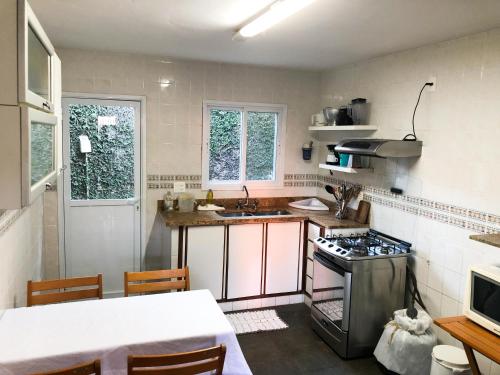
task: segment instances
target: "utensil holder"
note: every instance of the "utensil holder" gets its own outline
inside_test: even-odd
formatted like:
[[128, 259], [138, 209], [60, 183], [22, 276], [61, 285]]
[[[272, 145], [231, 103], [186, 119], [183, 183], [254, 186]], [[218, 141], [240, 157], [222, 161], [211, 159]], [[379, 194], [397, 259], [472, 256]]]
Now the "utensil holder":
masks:
[[342, 200], [338, 202], [337, 209], [335, 216], [339, 220], [347, 218], [348, 212], [348, 201], [344, 200]]

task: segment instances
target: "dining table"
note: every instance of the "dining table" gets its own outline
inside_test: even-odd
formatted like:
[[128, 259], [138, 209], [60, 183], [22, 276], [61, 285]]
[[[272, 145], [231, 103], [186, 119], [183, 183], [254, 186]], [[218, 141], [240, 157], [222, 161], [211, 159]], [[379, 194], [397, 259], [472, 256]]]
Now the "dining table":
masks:
[[101, 360], [102, 373], [108, 375], [127, 374], [127, 355], [155, 355], [191, 351], [223, 344], [227, 347], [223, 374], [251, 374], [232, 327], [209, 290], [190, 291], [72, 302], [39, 306], [8, 309], [4, 311], [0, 318], [0, 374], [30, 374], [54, 370], [97, 359]]

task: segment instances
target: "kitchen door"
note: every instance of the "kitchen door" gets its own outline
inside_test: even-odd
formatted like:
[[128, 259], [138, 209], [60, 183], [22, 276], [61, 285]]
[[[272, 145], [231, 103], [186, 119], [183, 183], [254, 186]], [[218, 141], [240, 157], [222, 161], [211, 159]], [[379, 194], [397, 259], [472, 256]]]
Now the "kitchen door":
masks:
[[67, 278], [103, 273], [104, 292], [106, 296], [120, 295], [123, 290], [123, 271], [140, 271], [141, 200], [140, 141], [141, 102], [137, 101], [119, 100], [105, 100], [74, 98], [63, 98], [64, 223], [64, 250], [65, 274]]

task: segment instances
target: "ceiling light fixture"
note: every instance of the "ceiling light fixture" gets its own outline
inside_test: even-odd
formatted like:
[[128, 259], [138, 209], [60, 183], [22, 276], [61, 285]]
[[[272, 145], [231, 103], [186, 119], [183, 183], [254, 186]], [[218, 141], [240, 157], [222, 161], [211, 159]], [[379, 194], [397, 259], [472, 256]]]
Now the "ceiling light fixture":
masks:
[[315, 0], [278, 0], [271, 4], [268, 8], [255, 18], [250, 21], [246, 24], [236, 33], [235, 38], [248, 38], [253, 37], [266, 30], [288, 17], [311, 4]]

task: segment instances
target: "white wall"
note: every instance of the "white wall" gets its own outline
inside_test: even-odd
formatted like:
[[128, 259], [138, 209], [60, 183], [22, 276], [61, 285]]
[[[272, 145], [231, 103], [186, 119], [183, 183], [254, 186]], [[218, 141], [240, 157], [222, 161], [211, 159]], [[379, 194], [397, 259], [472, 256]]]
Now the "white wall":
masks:
[[[285, 173], [304, 174], [316, 174], [317, 154], [308, 162], [302, 160], [301, 145], [311, 139], [307, 129], [310, 122], [310, 115], [319, 109], [319, 73], [272, 68], [228, 64], [173, 60], [159, 57], [80, 50], [62, 49], [57, 52], [62, 61], [62, 71], [63, 91], [105, 94], [145, 95], [147, 99], [147, 135], [146, 148], [147, 160], [146, 173], [154, 183], [154, 176], [177, 176], [190, 182], [189, 176], [194, 176], [196, 183], [202, 183], [197, 179], [201, 174], [202, 104], [204, 99], [288, 104], [285, 162]], [[156, 210], [156, 202], [167, 192], [166, 188], [148, 188], [147, 193], [147, 234], [149, 235]], [[315, 194], [315, 186], [255, 191], [250, 192], [252, 196], [273, 196]], [[242, 192], [215, 192], [215, 197], [243, 196]], [[159, 80], [174, 80], [176, 85], [161, 89]], [[207, 194], [198, 187], [192, 191], [199, 199]]]
[[40, 279], [42, 267], [41, 265], [43, 242], [43, 196], [41, 196], [30, 206], [21, 210], [10, 210], [0, 217], [0, 310], [13, 307], [26, 305], [26, 295], [27, 281], [30, 279]]
[[[372, 199], [371, 223], [374, 228], [412, 242], [414, 250], [413, 262], [424, 299], [433, 317], [457, 315], [461, 313], [466, 271], [474, 263], [500, 263], [500, 249], [470, 240], [468, 236], [474, 233], [500, 231], [500, 200], [498, 196], [500, 181], [500, 105], [500, 29], [451, 41], [394, 54], [338, 68], [324, 73], [322, 77], [322, 105], [339, 106], [356, 97], [366, 97], [372, 104], [371, 123], [379, 126], [379, 131], [364, 136], [400, 139], [411, 130], [411, 117], [419, 90], [431, 75], [437, 77], [436, 92], [424, 92], [416, 118], [416, 134], [424, 143], [421, 157], [415, 160], [374, 160], [375, 173], [365, 177], [354, 177], [338, 174], [333, 177], [364, 184], [366, 196]], [[500, 374], [500, 366], [480, 357], [483, 373]], [[405, 197], [394, 197], [386, 191], [393, 185], [405, 190]], [[438, 329], [439, 337], [444, 342], [456, 343], [449, 335]], [[320, 195], [326, 196], [322, 189], [318, 189]]]

